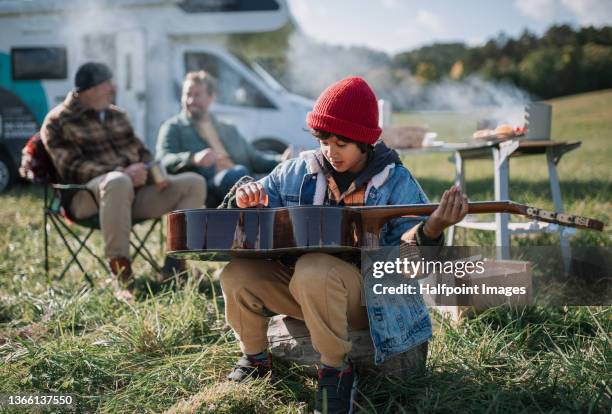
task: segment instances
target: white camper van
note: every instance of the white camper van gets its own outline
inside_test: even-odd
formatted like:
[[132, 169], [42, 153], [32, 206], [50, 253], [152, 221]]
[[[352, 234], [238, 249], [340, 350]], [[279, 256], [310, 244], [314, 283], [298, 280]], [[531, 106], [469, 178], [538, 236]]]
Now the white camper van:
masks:
[[154, 149], [160, 123], [180, 110], [180, 90], [182, 79], [187, 71], [201, 69], [211, 72], [219, 81], [219, 94], [212, 110], [219, 118], [235, 123], [243, 135], [261, 149], [282, 151], [288, 143], [308, 148], [314, 146], [314, 140], [304, 131], [306, 113], [312, 106], [312, 101], [288, 92], [263, 69], [227, 52], [224, 46], [227, 35], [231, 33], [256, 33], [276, 30], [288, 22], [289, 14], [284, 0], [47, 0], [0, 0], [0, 192], [16, 178], [16, 169], [24, 143], [39, 127], [48, 111], [63, 100], [67, 92], [73, 88], [74, 75], [80, 64], [90, 60], [106, 62], [113, 70], [117, 91], [117, 104], [127, 111], [137, 134], [150, 149]]

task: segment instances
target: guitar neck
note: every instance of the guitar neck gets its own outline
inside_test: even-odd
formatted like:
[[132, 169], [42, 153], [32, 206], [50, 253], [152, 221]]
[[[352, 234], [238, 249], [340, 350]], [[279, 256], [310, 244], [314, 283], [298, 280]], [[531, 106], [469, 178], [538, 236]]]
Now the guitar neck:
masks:
[[[553, 212], [525, 205], [515, 203], [511, 201], [488, 201], [484, 202], [468, 202], [468, 214], [501, 213], [507, 213], [520, 215], [541, 221], [572, 227], [602, 231], [604, 226], [603, 222], [594, 219], [568, 214]], [[379, 223], [383, 223], [393, 218], [402, 217], [430, 216], [440, 204], [416, 204], [414, 205], [374, 206], [350, 207], [353, 209], [358, 210], [364, 219]]]

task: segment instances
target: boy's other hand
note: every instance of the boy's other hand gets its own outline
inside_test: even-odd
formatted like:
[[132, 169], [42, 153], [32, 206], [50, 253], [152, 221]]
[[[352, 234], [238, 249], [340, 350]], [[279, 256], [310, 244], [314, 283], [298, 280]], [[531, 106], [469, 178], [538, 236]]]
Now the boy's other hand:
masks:
[[236, 191], [236, 203], [239, 208], [260, 207], [268, 205], [268, 196], [263, 187], [259, 182], [252, 182], [239, 187]]
[[432, 239], [437, 239], [446, 228], [456, 224], [462, 220], [467, 215], [468, 209], [468, 202], [467, 198], [458, 187], [454, 185], [443, 193], [439, 206], [430, 216], [425, 223], [423, 230], [426, 236]]

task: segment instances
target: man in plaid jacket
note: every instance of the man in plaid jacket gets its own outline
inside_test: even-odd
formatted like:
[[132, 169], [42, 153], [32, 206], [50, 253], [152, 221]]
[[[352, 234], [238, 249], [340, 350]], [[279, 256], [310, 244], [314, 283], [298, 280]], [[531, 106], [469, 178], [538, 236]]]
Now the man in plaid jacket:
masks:
[[[105, 254], [109, 258], [112, 271], [128, 289], [131, 285], [131, 269], [129, 257], [129, 236], [133, 218], [156, 218], [172, 210], [202, 207], [205, 199], [206, 182], [199, 174], [185, 173], [167, 177], [167, 181], [154, 185], [150, 180], [147, 165], [153, 158], [150, 152], [135, 135], [126, 113], [112, 104], [116, 88], [111, 81], [112, 71], [103, 63], [89, 62], [81, 66], [76, 73], [74, 90], [69, 92], [63, 103], [54, 108], [45, 118], [41, 131], [42, 140], [62, 180], [67, 183], [86, 184], [95, 196], [95, 202], [87, 191], [81, 191], [75, 194], [70, 203], [70, 214], [78, 220], [99, 213], [101, 229], [105, 242]], [[165, 269], [171, 271], [171, 266], [182, 268], [179, 263], [170, 263], [167, 258]]]

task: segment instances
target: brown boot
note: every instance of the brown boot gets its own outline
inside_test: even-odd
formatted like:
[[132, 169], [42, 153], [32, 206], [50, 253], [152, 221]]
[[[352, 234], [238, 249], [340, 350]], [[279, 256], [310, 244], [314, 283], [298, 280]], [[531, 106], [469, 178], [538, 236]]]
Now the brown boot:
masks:
[[130, 259], [123, 257], [114, 257], [116, 258], [111, 258], [109, 262], [111, 270], [114, 276], [123, 284], [129, 284], [133, 282], [132, 277], [132, 272]]
[[115, 295], [118, 299], [131, 300], [134, 298], [131, 292], [134, 284], [133, 282], [131, 264], [130, 259], [123, 257], [116, 257], [110, 259], [109, 263], [113, 274], [116, 277], [113, 281], [113, 287], [115, 291]]

